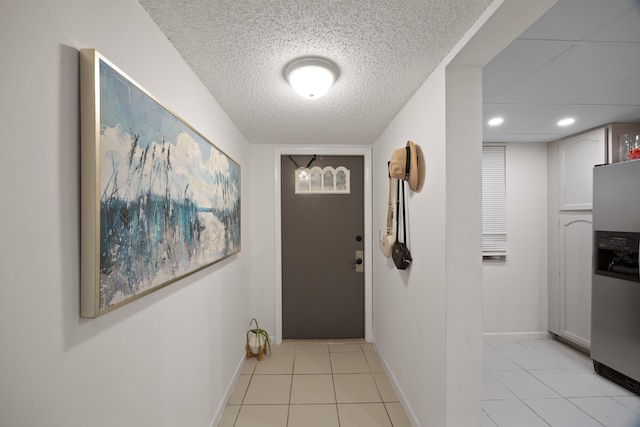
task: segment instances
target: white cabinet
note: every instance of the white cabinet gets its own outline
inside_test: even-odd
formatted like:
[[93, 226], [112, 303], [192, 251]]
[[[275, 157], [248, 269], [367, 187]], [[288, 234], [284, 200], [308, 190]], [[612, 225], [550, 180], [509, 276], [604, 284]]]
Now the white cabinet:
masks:
[[548, 295], [548, 330], [572, 342], [588, 349], [590, 345], [591, 292], [592, 234], [592, 170], [595, 165], [605, 163], [607, 150], [607, 128], [601, 128], [550, 143], [548, 147], [548, 254], [549, 258]]
[[559, 247], [559, 299], [559, 307], [561, 307], [559, 318], [559, 335], [586, 348], [590, 348], [591, 322], [591, 274], [592, 252], [592, 217], [590, 213], [584, 212], [580, 214], [560, 214], [559, 219], [558, 235]]
[[559, 204], [558, 209], [562, 211], [573, 210], [592, 210], [592, 180], [593, 166], [605, 163], [606, 148], [605, 143], [605, 129], [599, 129], [559, 141], [558, 147], [559, 155]]

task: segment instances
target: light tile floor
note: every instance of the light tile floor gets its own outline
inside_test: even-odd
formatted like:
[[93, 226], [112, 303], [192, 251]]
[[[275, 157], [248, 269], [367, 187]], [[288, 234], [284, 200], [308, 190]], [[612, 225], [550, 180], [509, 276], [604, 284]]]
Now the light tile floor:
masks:
[[254, 357], [247, 359], [218, 427], [375, 427], [379, 426], [394, 427], [412, 427], [385, 373], [372, 345], [361, 341], [318, 342], [290, 341], [278, 346], [272, 346], [272, 355], [259, 361]]
[[599, 376], [593, 371], [592, 362], [587, 356], [556, 340], [550, 339], [533, 339], [529, 340], [486, 340], [484, 346], [483, 427], [526, 427], [530, 426], [577, 427], [605, 426], [610, 427], [640, 427], [640, 397]]
[[[411, 426], [409, 421], [381, 365], [372, 345], [362, 342], [286, 342], [279, 346], [272, 346], [273, 354], [259, 362], [255, 357], [247, 360], [218, 427], [270, 426], [287, 427]], [[527, 340], [487, 340], [484, 345], [483, 427], [526, 427], [530, 426], [575, 427], [640, 427], [640, 397], [595, 374], [590, 358], [555, 339], [531, 339]]]

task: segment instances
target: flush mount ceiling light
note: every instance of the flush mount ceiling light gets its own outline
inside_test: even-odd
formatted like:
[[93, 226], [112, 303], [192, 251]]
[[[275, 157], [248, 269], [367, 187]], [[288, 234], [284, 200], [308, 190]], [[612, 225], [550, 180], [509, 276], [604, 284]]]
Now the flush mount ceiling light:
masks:
[[558, 126], [562, 126], [562, 127], [571, 125], [572, 124], [576, 121], [575, 120], [574, 118], [563, 118], [565, 119], [561, 119], [557, 124]]
[[501, 117], [496, 117], [489, 120], [488, 123], [489, 126], [498, 126], [504, 122], [504, 119]]
[[304, 98], [312, 99], [316, 99], [325, 95], [337, 78], [338, 74], [338, 67], [332, 62], [326, 59], [317, 57], [304, 57], [292, 61], [285, 67], [284, 74], [285, 78], [297, 93]]

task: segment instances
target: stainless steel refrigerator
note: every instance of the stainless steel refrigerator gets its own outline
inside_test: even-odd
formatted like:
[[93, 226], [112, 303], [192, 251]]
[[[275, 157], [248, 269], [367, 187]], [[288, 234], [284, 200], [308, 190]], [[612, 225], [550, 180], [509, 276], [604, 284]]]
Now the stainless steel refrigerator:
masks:
[[640, 272], [638, 262], [638, 254], [640, 250], [640, 160], [636, 160], [595, 167], [593, 177], [593, 223], [594, 235], [592, 295], [591, 355], [595, 371], [601, 375], [640, 395]]

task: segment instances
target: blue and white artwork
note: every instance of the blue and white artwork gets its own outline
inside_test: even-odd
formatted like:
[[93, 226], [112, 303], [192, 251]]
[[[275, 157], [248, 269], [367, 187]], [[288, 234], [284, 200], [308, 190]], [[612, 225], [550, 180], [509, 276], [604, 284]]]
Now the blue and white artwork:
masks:
[[106, 310], [198, 270], [239, 251], [241, 242], [240, 227], [240, 166], [130, 80], [103, 60], [99, 60], [99, 115], [99, 273], [99, 311]]

